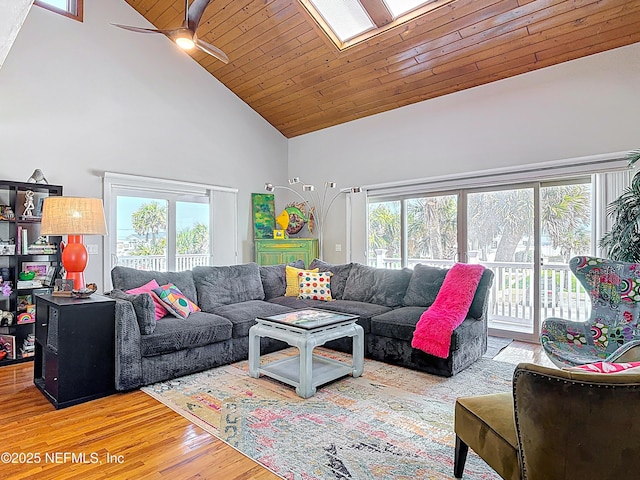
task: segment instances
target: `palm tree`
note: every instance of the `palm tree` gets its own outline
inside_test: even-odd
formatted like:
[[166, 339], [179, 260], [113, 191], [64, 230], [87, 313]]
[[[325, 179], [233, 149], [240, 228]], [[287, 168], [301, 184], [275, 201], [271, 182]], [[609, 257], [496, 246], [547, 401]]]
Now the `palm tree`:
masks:
[[145, 241], [149, 244], [149, 234], [151, 234], [151, 244], [155, 244], [157, 234], [162, 231], [166, 231], [167, 219], [167, 209], [166, 204], [162, 206], [159, 202], [153, 201], [152, 202], [143, 204], [139, 209], [132, 213], [132, 225], [137, 234], [145, 236]]
[[541, 218], [543, 232], [548, 235], [554, 249], [559, 249], [565, 263], [568, 263], [574, 251], [583, 251], [589, 247], [589, 236], [586, 227], [590, 219], [590, 189], [585, 185], [568, 185], [564, 186], [544, 187], [541, 191]]
[[[613, 224], [610, 231], [603, 236], [600, 242], [600, 246], [607, 250], [609, 257], [614, 260], [633, 262], [640, 262], [640, 172], [634, 175], [631, 184], [618, 199], [609, 204], [607, 214], [613, 218]], [[631, 167], [640, 159], [640, 149], [628, 153], [627, 158]]]
[[208, 227], [201, 223], [196, 223], [190, 228], [184, 229], [177, 234], [177, 250], [179, 254], [204, 254], [208, 253], [209, 241]]
[[469, 237], [477, 242], [475, 247], [482, 252], [481, 259], [487, 258], [485, 252], [497, 239], [495, 261], [514, 261], [517, 247], [524, 236], [531, 236], [533, 221], [533, 198], [529, 189], [515, 189], [474, 194], [469, 196]]
[[165, 255], [166, 251], [166, 238], [160, 238], [159, 240], [152, 243], [146, 243], [137, 245], [130, 253], [133, 256], [154, 256]]
[[[399, 202], [383, 202], [376, 204], [371, 204], [369, 215], [369, 244], [371, 249], [386, 249], [386, 257], [400, 257], [400, 219]], [[391, 205], [399, 204], [398, 206], [392, 210]]]
[[408, 228], [408, 256], [412, 258], [453, 259], [457, 251], [457, 203], [454, 196], [436, 196], [412, 199], [407, 202]]

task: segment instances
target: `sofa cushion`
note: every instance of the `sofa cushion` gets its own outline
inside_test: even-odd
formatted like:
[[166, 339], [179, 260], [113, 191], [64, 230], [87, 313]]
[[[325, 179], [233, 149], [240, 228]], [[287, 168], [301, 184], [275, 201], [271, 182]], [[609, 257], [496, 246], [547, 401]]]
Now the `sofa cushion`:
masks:
[[299, 293], [298, 297], [302, 299], [326, 301], [332, 301], [331, 282], [332, 272], [322, 272], [314, 273], [306, 271], [299, 272]]
[[[416, 324], [420, 318], [421, 314], [425, 311], [424, 307], [402, 307], [375, 317], [371, 318], [371, 334], [397, 339], [411, 343]], [[482, 336], [486, 336], [486, 323], [477, 320], [472, 318], [466, 318], [461, 325], [454, 330], [451, 340], [451, 350], [455, 351], [464, 343]]]
[[225, 266], [196, 266], [193, 270], [193, 275], [198, 293], [198, 304], [204, 312], [213, 312], [218, 306], [238, 303], [253, 300], [264, 300], [264, 292], [261, 280], [259, 266], [255, 263], [248, 263], [239, 265]]
[[174, 272], [143, 271], [127, 267], [117, 266], [111, 270], [112, 285], [114, 289], [127, 290], [134, 289], [144, 285], [154, 279], [161, 285], [172, 283], [177, 286], [182, 293], [193, 301], [198, 304], [197, 294], [192, 271]]
[[356, 315], [360, 317], [357, 323], [363, 327], [365, 335], [371, 332], [371, 318], [384, 313], [391, 311], [390, 307], [375, 304], [344, 300], [338, 300], [331, 302], [327, 302], [308, 300], [308, 307]]
[[150, 293], [130, 294], [118, 289], [114, 289], [109, 294], [110, 297], [129, 301], [132, 303], [139, 327], [142, 335], [152, 334], [156, 326], [156, 314], [155, 303]]
[[[268, 300], [285, 295], [286, 287], [286, 277], [285, 264], [279, 264], [281, 265], [260, 266], [259, 269], [265, 297], [264, 299], [268, 301]], [[298, 261], [286, 264], [295, 268], [304, 269], [305, 265], [303, 260], [296, 260]]]
[[425, 311], [425, 307], [414, 307], [401, 307], [380, 315], [373, 317], [371, 323], [371, 332], [376, 335], [392, 338], [405, 341], [410, 344], [413, 337], [413, 333], [416, 325], [421, 315]]
[[354, 263], [351, 269], [347, 280], [342, 298], [348, 300], [370, 303], [392, 307], [401, 306], [411, 277], [411, 270], [407, 269], [398, 270], [384, 269], [366, 266], [358, 263]]
[[242, 302], [229, 305], [225, 305], [215, 308], [214, 313], [227, 319], [232, 323], [233, 327], [232, 334], [233, 338], [239, 338], [248, 336], [250, 327], [254, 325], [256, 317], [264, 317], [291, 311], [291, 308], [276, 304], [259, 300], [252, 300], [250, 301]]
[[314, 302], [319, 303], [321, 302], [310, 300], [303, 300], [298, 297], [280, 296], [281, 297], [276, 297], [269, 300], [269, 303], [272, 303], [288, 307], [291, 309], [300, 309], [309, 308], [310, 304]]
[[417, 264], [414, 267], [403, 301], [403, 306], [417, 306], [428, 307], [433, 304], [449, 269]]
[[299, 274], [306, 271], [312, 273], [316, 273], [319, 271], [316, 269], [308, 270], [295, 268], [289, 265], [285, 266], [286, 287], [285, 296], [289, 296], [298, 297], [299, 293]]
[[330, 264], [318, 259], [314, 259], [309, 266], [310, 269], [318, 268], [322, 272], [329, 271], [333, 273], [331, 280], [331, 285], [332, 297], [337, 300], [342, 299], [346, 283], [353, 264], [354, 263], [340, 264]]
[[217, 315], [203, 312], [193, 312], [185, 319], [180, 319], [168, 316], [157, 323], [156, 328], [152, 334], [141, 336], [141, 348], [142, 356], [148, 357], [206, 345], [230, 339], [232, 332], [232, 323], [228, 320]]

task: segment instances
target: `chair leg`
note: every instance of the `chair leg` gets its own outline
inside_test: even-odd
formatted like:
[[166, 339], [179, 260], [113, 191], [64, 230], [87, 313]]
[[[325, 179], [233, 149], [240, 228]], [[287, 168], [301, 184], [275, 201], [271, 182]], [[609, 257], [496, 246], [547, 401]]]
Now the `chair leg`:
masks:
[[455, 478], [462, 478], [465, 464], [469, 447], [456, 435], [455, 453], [454, 462], [454, 474]]

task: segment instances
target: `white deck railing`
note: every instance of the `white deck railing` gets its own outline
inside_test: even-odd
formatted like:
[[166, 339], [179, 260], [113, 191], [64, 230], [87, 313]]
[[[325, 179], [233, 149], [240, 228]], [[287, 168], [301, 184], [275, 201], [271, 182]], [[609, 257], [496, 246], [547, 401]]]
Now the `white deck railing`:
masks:
[[[516, 328], [529, 327], [533, 325], [534, 311], [533, 265], [528, 263], [506, 262], [479, 262], [494, 272], [495, 276], [493, 286], [490, 292], [489, 320], [499, 322], [505, 326], [511, 325]], [[586, 320], [590, 313], [590, 297], [570, 271], [567, 264], [544, 264], [540, 270], [540, 318], [557, 317], [577, 321]], [[372, 266], [395, 269], [401, 268], [401, 260], [397, 258], [387, 258], [380, 256], [368, 263]], [[409, 259], [407, 265], [411, 268], [419, 263], [432, 266], [445, 267], [453, 265], [454, 261], [422, 259]]]
[[[157, 256], [118, 256], [118, 266], [130, 267], [140, 270], [163, 271], [167, 271], [167, 257], [159, 255]], [[204, 266], [208, 265], [210, 256], [207, 254], [181, 254], [176, 256], [176, 264], [175, 271], [180, 271], [189, 270], [196, 266]]]

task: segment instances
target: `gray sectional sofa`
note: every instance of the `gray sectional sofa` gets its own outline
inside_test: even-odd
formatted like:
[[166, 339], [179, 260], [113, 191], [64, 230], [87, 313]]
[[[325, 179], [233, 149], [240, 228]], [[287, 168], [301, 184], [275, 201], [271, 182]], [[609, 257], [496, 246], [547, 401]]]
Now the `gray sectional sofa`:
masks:
[[[421, 314], [433, 303], [448, 270], [418, 264], [413, 269], [391, 270], [374, 268], [356, 263], [333, 265], [316, 259], [307, 268], [332, 272], [331, 285], [333, 301], [306, 300], [284, 296], [286, 287], [285, 265], [259, 266], [254, 263], [220, 267], [197, 267], [187, 272], [163, 272], [141, 271], [125, 267], [115, 267], [111, 272], [113, 288], [109, 295], [116, 300], [116, 388], [122, 391], [245, 359], [248, 355], [248, 333], [257, 316], [267, 316], [296, 309], [312, 307], [360, 315], [358, 322], [365, 330], [365, 357], [444, 376], [454, 375], [482, 357], [487, 347], [487, 299], [494, 275], [489, 269], [484, 272], [466, 319], [453, 333], [450, 353], [447, 359], [438, 358], [411, 347], [413, 332]], [[186, 296], [198, 305], [203, 311], [192, 313], [185, 319], [168, 316], [156, 321], [152, 297], [148, 294], [130, 295], [125, 292], [143, 285], [154, 279], [161, 285], [172, 282]], [[264, 353], [288, 347], [285, 343], [262, 337], [261, 349]], [[351, 350], [351, 339], [342, 339], [328, 343], [327, 347], [347, 352]], [[302, 269], [306, 266], [299, 261], [289, 265]]]

